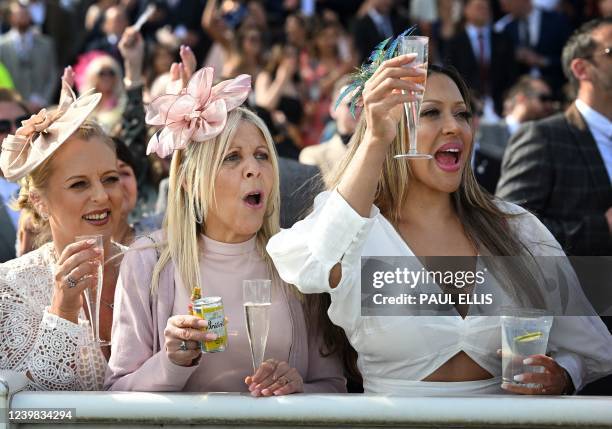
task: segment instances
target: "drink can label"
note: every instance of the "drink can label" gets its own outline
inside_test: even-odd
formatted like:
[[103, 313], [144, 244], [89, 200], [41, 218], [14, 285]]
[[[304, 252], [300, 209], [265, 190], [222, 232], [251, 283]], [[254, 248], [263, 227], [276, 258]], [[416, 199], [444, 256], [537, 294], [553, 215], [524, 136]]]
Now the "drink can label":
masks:
[[202, 353], [210, 353], [221, 352], [225, 350], [227, 345], [227, 331], [225, 321], [224, 309], [221, 297], [206, 297], [193, 302], [193, 309], [194, 315], [206, 320], [209, 325], [201, 330], [217, 334], [216, 340], [199, 342]]

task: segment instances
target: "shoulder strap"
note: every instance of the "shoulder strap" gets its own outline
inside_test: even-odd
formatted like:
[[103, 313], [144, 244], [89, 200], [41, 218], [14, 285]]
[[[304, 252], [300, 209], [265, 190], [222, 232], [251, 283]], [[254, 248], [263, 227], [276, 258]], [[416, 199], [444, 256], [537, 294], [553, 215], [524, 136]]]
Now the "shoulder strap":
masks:
[[155, 247], [154, 248], [156, 252], [157, 259], [161, 258], [160, 257], [160, 254], [159, 249], [158, 249], [156, 240], [150, 235], [146, 235], [144, 236], [150, 240], [151, 240]]

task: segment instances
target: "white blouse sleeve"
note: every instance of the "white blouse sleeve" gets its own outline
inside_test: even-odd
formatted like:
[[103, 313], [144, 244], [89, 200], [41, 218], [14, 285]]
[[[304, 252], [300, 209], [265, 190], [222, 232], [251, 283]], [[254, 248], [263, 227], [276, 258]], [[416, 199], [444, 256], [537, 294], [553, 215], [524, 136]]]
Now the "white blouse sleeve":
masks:
[[557, 302], [548, 302], [548, 308], [556, 308], [555, 314], [567, 314], [562, 316], [555, 316], [550, 333], [548, 349], [558, 364], [568, 371], [577, 392], [586, 384], [612, 373], [612, 336], [586, 297], [574, 270], [569, 260], [563, 251], [561, 246], [547, 229], [534, 215], [525, 212], [519, 216], [520, 236], [534, 256], [547, 265], [546, 270], [554, 275], [558, 288], [563, 286], [567, 293], [556, 290], [554, 294], [548, 291], [548, 297], [564, 295], [564, 302], [562, 306]]
[[30, 381], [28, 388], [32, 390], [96, 390], [101, 388], [105, 367], [105, 360], [97, 346], [88, 344], [89, 323], [82, 321], [78, 325], [48, 312], [49, 298], [49, 291], [52, 287], [51, 270], [38, 253], [27, 258], [14, 260], [7, 263], [0, 270], [0, 369], [8, 369], [24, 373]]
[[[267, 250], [272, 258], [281, 278], [288, 283], [295, 285], [302, 293], [330, 293], [332, 301], [329, 311], [330, 321], [345, 329], [349, 335], [353, 331], [360, 312], [360, 278], [361, 254], [371, 228], [379, 211], [374, 205], [370, 213], [370, 218], [361, 217], [336, 190], [321, 193], [315, 199], [313, 212], [305, 219], [272, 237], [267, 246]], [[333, 290], [329, 285], [329, 272], [340, 261], [343, 274], [340, 283]]]

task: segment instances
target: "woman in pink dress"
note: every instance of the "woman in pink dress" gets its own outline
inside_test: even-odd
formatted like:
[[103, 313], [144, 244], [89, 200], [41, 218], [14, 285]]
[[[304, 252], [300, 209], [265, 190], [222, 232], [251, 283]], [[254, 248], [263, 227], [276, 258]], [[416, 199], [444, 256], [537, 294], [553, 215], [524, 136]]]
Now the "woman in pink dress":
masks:
[[[115, 299], [115, 316], [112, 333], [112, 354], [105, 384], [109, 390], [166, 391], [217, 391], [250, 392], [255, 396], [281, 395], [302, 392], [343, 392], [345, 388], [342, 366], [332, 343], [324, 340], [324, 328], [317, 317], [306, 317], [313, 313], [303, 297], [280, 280], [265, 249], [268, 239], [279, 230], [279, 176], [273, 141], [263, 122], [252, 112], [240, 106], [247, 97], [251, 87], [250, 76], [242, 75], [214, 86], [212, 68], [204, 68], [194, 74], [178, 95], [167, 94], [153, 101], [147, 112], [147, 123], [164, 127], [149, 143], [148, 152], [155, 152], [162, 158], [172, 155], [167, 212], [163, 229], [137, 241], [127, 253], [121, 268]], [[270, 327], [264, 363], [253, 373], [242, 299], [242, 280], [272, 278], [272, 302], [270, 310]], [[229, 345], [225, 352], [202, 354], [197, 343], [214, 335], [201, 331], [204, 321], [187, 313], [191, 294], [195, 286], [201, 287], [203, 296], [221, 296], [229, 323]]]

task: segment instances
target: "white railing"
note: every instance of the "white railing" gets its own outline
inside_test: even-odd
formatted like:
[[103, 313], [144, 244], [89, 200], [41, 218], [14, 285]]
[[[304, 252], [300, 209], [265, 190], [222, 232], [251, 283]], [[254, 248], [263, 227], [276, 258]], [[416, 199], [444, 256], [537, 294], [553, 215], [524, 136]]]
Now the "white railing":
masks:
[[[253, 398], [246, 394], [222, 393], [198, 394], [173, 393], [101, 392], [19, 392], [9, 398], [9, 393], [0, 380], [0, 409], [9, 407], [13, 410], [30, 409], [73, 408], [74, 422], [83, 427], [140, 427], [185, 426], [189, 425], [223, 427], [249, 426], [254, 427], [339, 426], [356, 427], [392, 426], [413, 427], [568, 427], [597, 428], [612, 427], [612, 397], [526, 397], [509, 395], [469, 397], [400, 397], [373, 395], [296, 395], [268, 398]], [[0, 423], [0, 428], [34, 427], [41, 428], [70, 422], [57, 420], [22, 422], [10, 425]]]

